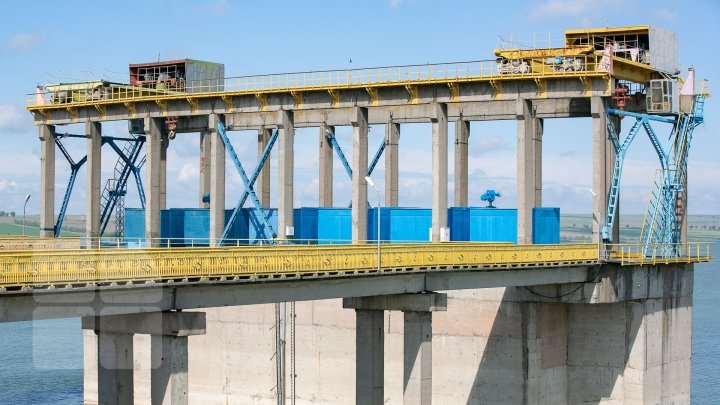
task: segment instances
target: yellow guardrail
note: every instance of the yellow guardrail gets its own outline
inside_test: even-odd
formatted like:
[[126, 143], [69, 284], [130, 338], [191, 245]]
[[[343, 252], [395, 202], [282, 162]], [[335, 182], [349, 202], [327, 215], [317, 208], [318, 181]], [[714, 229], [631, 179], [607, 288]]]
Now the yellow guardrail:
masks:
[[81, 246], [81, 238], [45, 238], [23, 237], [2, 237], [0, 240], [0, 251], [34, 250], [68, 249], [79, 249]]
[[708, 262], [713, 260], [710, 247], [713, 242], [688, 242], [684, 243], [672, 243], [656, 244], [649, 246], [642, 244], [614, 244], [606, 245], [609, 251], [609, 259], [619, 261], [623, 265], [641, 265], [656, 264], [687, 263]]
[[[66, 90], [62, 97], [51, 91], [39, 90], [26, 96], [27, 109], [34, 110], [149, 100], [165, 100], [280, 92], [297, 91], [338, 90], [356, 88], [497, 80], [532, 79], [571, 77], [605, 76], [609, 74], [599, 68], [600, 55], [573, 56], [572, 61], [548, 57], [528, 59], [519, 62], [493, 60], [354, 69], [300, 72], [199, 80], [183, 82], [179, 86], [162, 89], [166, 93], [159, 94], [157, 89], [125, 85], [110, 85], [101, 89], [82, 90]], [[72, 92], [90, 92], [90, 94], [73, 94]]]
[[[113, 249], [69, 250], [13, 252], [0, 252], [0, 287], [33, 287], [153, 281], [232, 277], [271, 277], [304, 275], [308, 274], [333, 275], [378, 272], [378, 246], [366, 245], [301, 246], [291, 245], [252, 247], [213, 248]], [[579, 263], [590, 264], [598, 262], [597, 244], [556, 245], [528, 245], [453, 243], [418, 245], [383, 245], [379, 256], [381, 272], [460, 268], [506, 268], [540, 266], [555, 266]]]

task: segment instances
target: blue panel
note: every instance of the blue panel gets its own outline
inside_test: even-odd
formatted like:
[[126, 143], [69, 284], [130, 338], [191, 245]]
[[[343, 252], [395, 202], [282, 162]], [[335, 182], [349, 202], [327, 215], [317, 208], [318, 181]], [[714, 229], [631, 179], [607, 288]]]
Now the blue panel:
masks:
[[450, 207], [448, 210], [448, 222], [450, 229], [450, 237], [451, 241], [469, 241], [469, 208], [465, 207]]
[[310, 207], [303, 207], [294, 210], [294, 217], [295, 239], [303, 241], [305, 243], [312, 242], [316, 242], [318, 238], [318, 208]]
[[[233, 226], [227, 235], [227, 239], [226, 244], [233, 245], [240, 243], [241, 244], [246, 244], [247, 242], [249, 232], [248, 227], [248, 220], [247, 211], [241, 210], [238, 215]], [[225, 214], [224, 224], [226, 227], [228, 223], [233, 210], [226, 210]]]
[[145, 239], [145, 210], [140, 208], [125, 208], [125, 224], [124, 237], [129, 240], [134, 239]]
[[262, 241], [265, 243], [273, 238], [271, 231], [265, 229], [263, 217], [267, 219], [273, 229], [277, 230], [278, 226], [278, 209], [274, 208], [268, 208], [260, 210], [253, 208], [243, 208], [243, 213], [242, 217], [246, 219], [247, 223], [247, 234], [246, 238], [249, 239], [248, 243], [252, 244], [256, 244]]
[[317, 208], [317, 217], [318, 221], [317, 226], [318, 239], [320, 244], [335, 243], [350, 243], [352, 236], [352, 222], [351, 209], [347, 208]]
[[[431, 226], [432, 216], [430, 209], [411, 208], [399, 207], [384, 207], [380, 209], [381, 217], [381, 240], [398, 242], [429, 241], [429, 230]], [[377, 208], [372, 208], [368, 210], [368, 240], [377, 240]]]
[[484, 208], [473, 207], [469, 209], [469, 240], [483, 242], [510, 242], [517, 243], [517, 209]]
[[203, 209], [199, 208], [195, 209], [189, 208], [184, 210], [183, 233], [185, 240], [185, 244], [191, 246], [207, 246], [209, 243], [209, 209]]
[[550, 208], [542, 207], [542, 208], [533, 208], [533, 244], [556, 244], [560, 243], [560, 208]]

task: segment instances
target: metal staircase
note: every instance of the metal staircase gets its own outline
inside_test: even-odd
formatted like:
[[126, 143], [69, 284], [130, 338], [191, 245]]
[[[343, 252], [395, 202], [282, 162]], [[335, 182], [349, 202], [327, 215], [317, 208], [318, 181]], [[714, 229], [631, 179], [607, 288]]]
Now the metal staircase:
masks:
[[101, 195], [100, 222], [100, 235], [104, 234], [112, 213], [116, 213], [115, 221], [116, 231], [116, 236], [122, 236], [124, 233], [124, 198], [127, 193], [127, 181], [131, 173], [136, 179], [141, 205], [145, 209], [145, 197], [139, 175], [140, 169], [144, 163], [145, 157], [141, 159], [140, 163], [136, 164], [145, 141], [145, 137], [141, 135], [135, 135], [131, 134], [132, 139], [125, 143], [124, 147], [120, 150], [112, 140], [108, 143], [115, 149], [119, 156], [114, 169], [113, 177], [107, 180]]

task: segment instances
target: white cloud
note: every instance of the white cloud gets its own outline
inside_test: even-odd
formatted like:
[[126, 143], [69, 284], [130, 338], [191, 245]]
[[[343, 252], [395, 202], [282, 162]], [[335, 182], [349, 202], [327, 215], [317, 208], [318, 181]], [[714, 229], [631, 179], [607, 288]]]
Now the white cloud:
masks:
[[5, 132], [33, 131], [33, 126], [30, 114], [25, 111], [21, 108], [12, 104], [0, 104], [0, 133]]
[[47, 37], [45, 33], [18, 33], [8, 39], [5, 44], [6, 48], [13, 52], [22, 53], [27, 53], [31, 52], [44, 43]]
[[181, 168], [178, 175], [178, 180], [181, 182], [187, 182], [194, 181], [199, 179], [199, 169], [198, 165], [191, 163], [185, 163]]
[[19, 187], [16, 181], [9, 181], [2, 179], [0, 179], [0, 192], [12, 192], [17, 191]]

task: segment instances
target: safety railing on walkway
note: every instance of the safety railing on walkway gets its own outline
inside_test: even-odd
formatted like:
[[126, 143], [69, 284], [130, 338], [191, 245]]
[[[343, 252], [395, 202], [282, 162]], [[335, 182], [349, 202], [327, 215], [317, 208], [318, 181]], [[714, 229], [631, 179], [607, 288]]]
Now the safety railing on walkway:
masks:
[[712, 242], [688, 242], [684, 243], [665, 243], [655, 244], [648, 246], [644, 244], [616, 244], [606, 245], [606, 251], [607, 259], [613, 261], [618, 261], [623, 265], [637, 265], [708, 262], [713, 260], [711, 253], [711, 246]]
[[162, 89], [157, 89], [98, 81], [68, 85], [60, 90], [39, 89], [26, 97], [26, 106], [31, 109], [68, 107], [133, 101], [182, 99], [223, 95], [236, 95], [296, 91], [339, 90], [351, 88], [394, 86], [493, 80], [548, 78], [570, 76], [607, 75], [599, 66], [600, 55], [591, 54], [573, 57], [570, 64], [566, 58], [549, 56], [519, 61], [499, 61], [492, 60], [355, 69], [299, 72], [185, 81], [174, 87], [168, 87], [164, 84]]
[[376, 247], [371, 244], [357, 245], [324, 245], [306, 246], [302, 245], [227, 247], [221, 248], [97, 249], [38, 251], [0, 251], [0, 288], [64, 286], [152, 281], [159, 282], [170, 280], [182, 281], [207, 279], [292, 277], [314, 275], [352, 275], [360, 273], [487, 268], [501, 269], [524, 267], [558, 266], [576, 264], [593, 264], [598, 262], [597, 244], [557, 245], [529, 245], [458, 243], [437, 243], [421, 245], [382, 245], [379, 255]]

